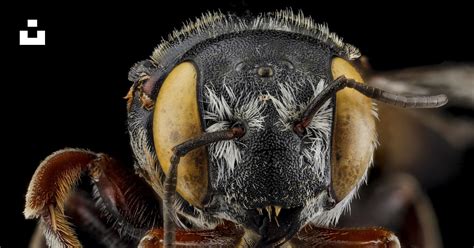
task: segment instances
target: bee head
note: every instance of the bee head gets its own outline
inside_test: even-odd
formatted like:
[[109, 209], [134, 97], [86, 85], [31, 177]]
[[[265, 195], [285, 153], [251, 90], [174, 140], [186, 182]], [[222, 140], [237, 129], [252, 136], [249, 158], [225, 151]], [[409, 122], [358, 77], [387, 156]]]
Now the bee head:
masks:
[[[225, 219], [238, 223], [260, 234], [265, 244], [278, 243], [288, 239], [305, 224], [328, 225], [336, 222], [366, 176], [376, 144], [375, 120], [376, 114], [372, 100], [361, 93], [363, 79], [353, 64], [360, 56], [358, 50], [328, 31], [326, 26], [316, 24], [309, 18], [286, 10], [259, 16], [249, 20], [221, 14], [207, 14], [176, 32], [156, 49], [151, 59], [137, 63], [130, 72], [130, 79], [134, 84], [129, 94], [129, 129], [132, 147], [137, 159], [136, 168], [155, 189], [158, 195], [163, 196], [163, 179], [168, 170], [173, 147], [202, 133], [208, 133], [239, 127], [246, 133], [237, 139], [219, 141], [194, 150], [182, 158], [177, 172], [177, 211], [195, 226], [208, 226], [218, 219]], [[357, 81], [356, 89], [342, 89], [350, 84], [335, 88], [333, 83], [342, 78]]]

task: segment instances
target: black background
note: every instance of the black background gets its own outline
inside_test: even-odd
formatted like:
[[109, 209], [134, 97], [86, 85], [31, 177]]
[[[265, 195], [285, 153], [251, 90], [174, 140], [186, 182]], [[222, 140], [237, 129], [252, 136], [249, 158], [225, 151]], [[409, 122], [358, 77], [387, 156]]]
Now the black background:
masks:
[[[149, 4], [133, 1], [128, 3], [99, 6], [95, 4], [57, 4], [53, 6], [23, 3], [19, 6], [2, 7], [2, 25], [8, 26], [2, 37], [2, 118], [2, 154], [1, 185], [2, 229], [7, 229], [0, 233], [0, 247], [25, 247], [36, 222], [23, 219], [24, 196], [29, 180], [40, 161], [54, 151], [66, 147], [80, 147], [110, 154], [130, 164], [132, 160], [126, 130], [126, 111], [123, 97], [130, 86], [127, 77], [128, 70], [135, 62], [147, 58], [161, 39], [184, 21], [194, 17], [205, 11], [219, 9], [224, 12], [245, 13], [246, 9], [254, 13], [290, 7], [294, 10], [302, 9], [306, 15], [310, 15], [318, 22], [328, 23], [331, 30], [337, 33], [368, 56], [374, 68], [380, 70], [441, 63], [447, 61], [473, 61], [472, 14], [469, 6], [451, 2], [426, 4], [417, 6], [410, 2], [386, 2], [363, 6], [352, 4], [309, 1], [302, 2], [278, 1], [254, 3], [247, 1], [213, 2], [196, 1], [191, 4], [178, 1]], [[466, 153], [465, 165], [457, 177], [429, 191], [439, 217], [444, 241], [447, 247], [473, 246], [472, 209], [467, 199], [472, 195], [472, 157]], [[39, 28], [46, 30], [46, 46], [18, 46], [18, 30], [26, 28], [26, 19], [38, 19]]]

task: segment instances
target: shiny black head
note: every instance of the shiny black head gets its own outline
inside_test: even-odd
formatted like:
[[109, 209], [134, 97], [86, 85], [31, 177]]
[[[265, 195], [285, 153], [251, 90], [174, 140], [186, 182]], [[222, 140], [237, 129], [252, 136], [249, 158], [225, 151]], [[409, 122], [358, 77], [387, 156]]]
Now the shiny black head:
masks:
[[[330, 67], [334, 51], [322, 42], [309, 36], [273, 30], [250, 30], [242, 32], [224, 35], [208, 40], [192, 49], [185, 58], [193, 62], [199, 70], [199, 81], [201, 90], [200, 101], [206, 132], [214, 131], [228, 128], [239, 123], [245, 127], [246, 135], [239, 140], [222, 141], [209, 146], [209, 176], [211, 184], [210, 201], [206, 206], [210, 212], [218, 214], [228, 214], [233, 220], [247, 225], [260, 232], [264, 222], [268, 221], [268, 226], [279, 221], [282, 227], [298, 221], [300, 213], [310, 201], [320, 201], [320, 206], [329, 205], [329, 184], [331, 132], [333, 117], [333, 103], [329, 102], [322, 109], [304, 136], [299, 135], [293, 131], [292, 125], [309, 103], [324, 87], [332, 79]], [[267, 209], [271, 212], [263, 214]]]
[[[352, 197], [352, 193], [336, 205], [331, 186], [331, 160], [335, 111], [335, 96], [321, 107], [303, 133], [296, 133], [292, 126], [308, 105], [334, 78], [332, 67], [333, 59], [338, 57], [348, 61], [360, 57], [356, 48], [344, 43], [324, 26], [315, 24], [301, 14], [296, 15], [289, 11], [282, 11], [248, 19], [241, 19], [231, 15], [207, 14], [197, 21], [174, 33], [170, 40], [163, 43], [157, 48], [150, 60], [140, 62], [130, 71], [130, 80], [135, 82], [130, 94], [129, 124], [133, 147], [138, 161], [137, 168], [157, 190], [160, 195], [163, 165], [157, 146], [158, 135], [156, 119], [166, 115], [151, 110], [164, 97], [176, 98], [176, 105], [180, 105], [180, 97], [162, 93], [167, 89], [161, 89], [171, 72], [180, 64], [190, 63], [196, 72], [195, 84], [191, 83], [189, 87], [196, 87], [195, 100], [199, 115], [199, 123], [190, 127], [207, 133], [237, 126], [245, 128], [245, 135], [238, 139], [216, 142], [207, 147], [206, 158], [206, 187], [205, 191], [186, 195], [188, 189], [178, 186], [181, 208], [177, 210], [183, 213], [192, 225], [205, 226], [217, 219], [225, 219], [241, 224], [262, 236], [262, 244], [275, 243], [288, 239], [304, 225], [310, 222], [326, 225], [336, 220]], [[178, 84], [182, 81], [171, 82], [168, 84]], [[157, 167], [160, 175], [156, 176]]]

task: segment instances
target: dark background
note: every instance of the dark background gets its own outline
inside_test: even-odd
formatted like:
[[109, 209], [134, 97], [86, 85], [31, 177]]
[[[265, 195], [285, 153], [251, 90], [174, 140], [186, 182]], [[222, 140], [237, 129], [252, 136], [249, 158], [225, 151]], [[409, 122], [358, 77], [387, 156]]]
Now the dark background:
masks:
[[[298, 2], [288, 1], [278, 1], [254, 3], [242, 0], [225, 2], [196, 1], [191, 4], [178, 1], [164, 3], [157, 1], [153, 4], [139, 3], [135, 1], [118, 5], [98, 6], [94, 4], [57, 4], [53, 6], [23, 3], [19, 6], [2, 7], [2, 25], [8, 26], [2, 37], [2, 97], [2, 155], [1, 184], [2, 230], [0, 240], [0, 247], [25, 247], [36, 222], [23, 219], [24, 196], [29, 181], [40, 161], [52, 152], [65, 147], [79, 147], [110, 154], [130, 164], [132, 160], [126, 130], [126, 110], [123, 98], [131, 84], [127, 80], [128, 69], [136, 62], [147, 58], [159, 41], [175, 28], [179, 28], [182, 22], [194, 17], [207, 10], [220, 10], [242, 14], [249, 10], [254, 13], [290, 7], [294, 10], [302, 9], [306, 15], [310, 15], [318, 22], [328, 23], [331, 30], [343, 37], [345, 41], [355, 45], [367, 56], [375, 69], [384, 70], [423, 65], [437, 64], [447, 61], [473, 61], [472, 14], [469, 7], [451, 1], [443, 3], [431, 3], [420, 6], [402, 2], [373, 4], [369, 6], [348, 5], [338, 1], [331, 4], [313, 1]], [[435, 207], [446, 247], [473, 246], [472, 209], [467, 199], [472, 195], [472, 155], [466, 152], [463, 166], [458, 176], [428, 191]], [[39, 28], [46, 30], [46, 46], [18, 46], [18, 30], [26, 28], [26, 22], [29, 18], [38, 20]]]

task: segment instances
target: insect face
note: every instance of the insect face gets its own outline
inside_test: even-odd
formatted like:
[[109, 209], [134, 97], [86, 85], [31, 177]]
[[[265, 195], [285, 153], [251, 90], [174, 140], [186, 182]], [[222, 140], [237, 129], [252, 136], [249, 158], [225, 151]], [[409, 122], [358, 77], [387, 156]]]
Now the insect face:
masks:
[[[329, 205], [329, 161], [332, 120], [333, 114], [331, 101], [327, 102], [304, 135], [300, 135], [294, 132], [292, 126], [309, 103], [324, 87], [331, 77], [329, 68], [332, 55], [328, 47], [322, 48], [320, 42], [279, 32], [248, 31], [237, 35], [229, 35], [193, 51], [189, 56], [199, 69], [203, 93], [202, 104], [204, 111], [205, 130], [209, 132], [227, 129], [236, 124], [244, 125], [247, 133], [241, 139], [218, 142], [209, 146], [209, 178], [211, 189], [208, 194], [207, 210], [218, 216], [224, 216], [240, 223], [244, 223], [256, 231], [265, 223], [281, 225], [282, 229], [293, 227], [299, 220], [303, 209], [310, 203], [317, 209]], [[261, 214], [266, 208], [268, 214]], [[320, 59], [311, 61], [310, 57]], [[295, 53], [295, 48], [301, 52]]]
[[[134, 172], [107, 155], [80, 149], [66, 149], [53, 153], [40, 164], [29, 185], [24, 212], [26, 218], [40, 218], [47, 243], [55, 247], [80, 247], [82, 237], [75, 235], [74, 225], [101, 244], [114, 247], [128, 245], [173, 247], [177, 245], [238, 247], [243, 246], [269, 247], [283, 245], [302, 247], [349, 245], [358, 247], [369, 244], [387, 247], [400, 247], [394, 233], [379, 228], [357, 229], [335, 229], [327, 226], [336, 223], [366, 177], [377, 141], [375, 126], [377, 116], [372, 99], [397, 106], [426, 108], [439, 107], [447, 102], [446, 95], [426, 96], [401, 96], [368, 85], [356, 68], [360, 54], [356, 49], [300, 13], [295, 15], [290, 11], [280, 11], [246, 19], [218, 13], [205, 15], [176, 32], [158, 46], [150, 59], [138, 63], [130, 70], [129, 79], [134, 82], [128, 94], [128, 128], [136, 160]], [[93, 190], [77, 184], [84, 177], [89, 177]]]
[[[319, 218], [319, 222], [326, 224], [335, 220], [348, 202], [344, 201], [333, 213], [329, 211], [358, 185], [365, 173], [369, 160], [344, 190], [342, 197], [336, 200], [331, 182], [331, 158], [336, 100], [332, 98], [321, 107], [303, 132], [295, 132], [294, 125], [316, 97], [337, 76], [343, 75], [345, 69], [333, 68], [335, 56], [344, 52], [313, 36], [273, 30], [247, 30], [242, 32], [225, 34], [213, 39], [207, 39], [184, 52], [167, 74], [159, 71], [149, 75], [141, 87], [142, 91], [149, 89], [150, 99], [156, 98], [154, 113], [145, 123], [152, 123], [152, 129], [139, 129], [139, 133], [148, 132], [145, 140], [135, 142], [137, 156], [147, 158], [156, 154], [163, 173], [168, 171], [172, 147], [203, 132], [213, 132], [230, 128], [237, 125], [245, 129], [245, 135], [239, 139], [215, 142], [206, 149], [200, 148], [184, 157], [179, 172], [177, 191], [183, 199], [182, 205], [196, 208], [209, 218], [227, 219], [240, 223], [265, 236], [271, 232], [277, 238], [290, 235], [309, 222]], [[131, 118], [133, 127], [136, 111], [143, 111], [143, 108], [132, 105]], [[368, 155], [372, 155], [373, 147], [368, 147]], [[369, 99], [363, 106], [371, 108]], [[147, 149], [143, 149], [140, 142], [145, 142]], [[131, 128], [132, 137], [138, 130]], [[333, 75], [333, 70], [339, 70], [337, 75]], [[144, 162], [149, 163], [152, 158]]]
[[[376, 143], [375, 122], [376, 113], [370, 97], [399, 103], [383, 93], [364, 86], [363, 79], [351, 62], [360, 56], [356, 48], [344, 43], [324, 26], [314, 25], [310, 19], [284, 11], [246, 21], [219, 14], [209, 14], [174, 34], [170, 41], [159, 46], [150, 60], [140, 62], [130, 71], [130, 78], [134, 83], [129, 95], [129, 128], [132, 146], [138, 161], [136, 168], [161, 197], [166, 197], [166, 185], [176, 185], [177, 200], [171, 202], [178, 214], [170, 213], [175, 221], [183, 226], [210, 227], [222, 218], [237, 223], [263, 236], [263, 242], [274, 243], [288, 239], [309, 222], [326, 226], [337, 221], [364, 179], [371, 162]], [[210, 146], [196, 148], [181, 158], [179, 167], [173, 173], [177, 145], [207, 133], [212, 133], [231, 129], [240, 130], [241, 135], [213, 142], [203, 139], [190, 142], [189, 147], [202, 141]]]

